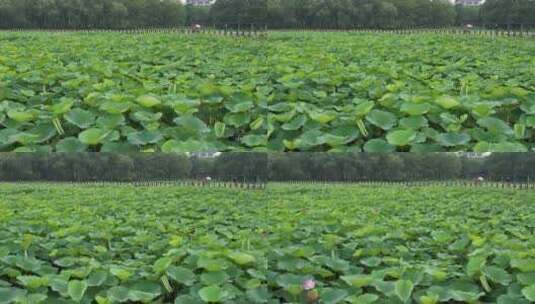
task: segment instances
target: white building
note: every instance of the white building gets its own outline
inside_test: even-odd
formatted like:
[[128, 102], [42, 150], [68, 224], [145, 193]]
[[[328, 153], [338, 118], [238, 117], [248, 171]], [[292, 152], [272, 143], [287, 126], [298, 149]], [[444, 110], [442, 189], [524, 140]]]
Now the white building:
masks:
[[219, 152], [192, 152], [187, 154], [191, 157], [204, 158], [214, 158], [218, 157], [223, 153]]
[[187, 5], [200, 6], [207, 6], [211, 5], [216, 1], [214, 0], [181, 0], [183, 4]]
[[483, 159], [488, 157], [493, 153], [487, 152], [482, 153], [474, 152], [456, 152], [457, 156], [462, 157], [473, 159]]
[[485, 0], [454, 0], [454, 4], [456, 5], [471, 6], [478, 6], [484, 4]]

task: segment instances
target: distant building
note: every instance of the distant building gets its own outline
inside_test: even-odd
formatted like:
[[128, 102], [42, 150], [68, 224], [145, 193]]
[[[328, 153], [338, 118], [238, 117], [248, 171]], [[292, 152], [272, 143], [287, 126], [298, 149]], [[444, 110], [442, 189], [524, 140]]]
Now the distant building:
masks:
[[211, 5], [216, 1], [214, 0], [182, 0], [183, 3], [187, 5], [200, 6], [207, 6]]
[[459, 157], [463, 157], [473, 159], [481, 159], [489, 157], [492, 153], [488, 152], [483, 153], [471, 152], [458, 152], [456, 153]]
[[219, 152], [193, 152], [187, 154], [191, 157], [204, 158], [215, 158], [221, 155], [221, 153]]
[[478, 6], [484, 4], [485, 0], [455, 0], [455, 5], [472, 6]]

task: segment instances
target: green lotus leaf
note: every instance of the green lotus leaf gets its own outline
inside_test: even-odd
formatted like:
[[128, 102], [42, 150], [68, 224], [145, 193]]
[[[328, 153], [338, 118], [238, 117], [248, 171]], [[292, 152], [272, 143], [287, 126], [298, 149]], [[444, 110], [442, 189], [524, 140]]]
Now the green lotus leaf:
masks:
[[477, 120], [477, 124], [485, 128], [490, 132], [496, 134], [514, 135], [513, 134], [513, 130], [507, 123], [502, 120], [492, 117], [488, 117]]
[[431, 108], [430, 104], [424, 103], [415, 104], [417, 103], [404, 102], [401, 106], [400, 110], [403, 112], [413, 116], [419, 116], [427, 113]]
[[261, 288], [251, 289], [247, 290], [246, 295], [248, 299], [254, 303], [267, 303], [272, 297], [272, 296], [268, 290], [264, 287], [259, 287]]
[[367, 286], [369, 286], [374, 280], [374, 278], [370, 275], [362, 275], [358, 274], [360, 275], [352, 275], [342, 276], [340, 277], [343, 281], [352, 286], [360, 288]]
[[245, 136], [241, 139], [241, 142], [245, 144], [246, 146], [250, 147], [265, 146], [267, 143], [267, 137], [264, 135], [254, 135], [250, 134]]
[[130, 114], [131, 118], [135, 120], [141, 122], [152, 122], [157, 121], [161, 119], [163, 115], [163, 113], [159, 112], [155, 113], [141, 110], [142, 111], [137, 111]]
[[7, 112], [7, 116], [12, 119], [18, 122], [27, 122], [35, 120], [38, 114], [34, 111], [23, 111], [15, 110], [11, 110]]
[[239, 265], [244, 265], [254, 263], [256, 260], [256, 258], [252, 255], [242, 252], [232, 252], [227, 255], [233, 262]]
[[321, 300], [325, 303], [333, 304], [338, 303], [342, 303], [344, 300], [349, 294], [350, 293], [346, 290], [342, 289], [324, 289], [321, 294]]
[[420, 116], [416, 115], [418, 116], [412, 116], [401, 119], [399, 123], [400, 127], [407, 129], [414, 129], [416, 130], [428, 126], [428, 122], [426, 118], [424, 116]]
[[522, 293], [526, 299], [530, 301], [535, 302], [535, 285], [531, 285], [531, 286], [523, 288], [522, 291]]
[[456, 98], [449, 96], [441, 96], [434, 101], [443, 108], [448, 110], [456, 107], [460, 105], [460, 103]]
[[51, 108], [52, 112], [57, 115], [58, 115], [69, 112], [74, 104], [74, 100], [67, 98], [62, 98], [59, 102], [52, 105]]
[[363, 117], [365, 116], [374, 108], [375, 104], [373, 101], [369, 101], [369, 100], [357, 104], [355, 108], [355, 113], [357, 117]]
[[107, 292], [107, 297], [112, 301], [121, 303], [129, 300], [129, 289], [126, 288], [121, 286], [117, 286], [110, 288]]
[[491, 143], [485, 142], [478, 142], [474, 147], [474, 152], [484, 153], [485, 152], [527, 152], [528, 150], [524, 145], [520, 143], [510, 142]]
[[191, 132], [198, 133], [205, 133], [209, 131], [209, 129], [205, 123], [201, 120], [193, 116], [189, 115], [185, 116], [182, 116], [175, 119], [174, 122], [179, 126], [186, 129]]
[[201, 275], [200, 279], [203, 284], [206, 285], [221, 285], [225, 283], [229, 278], [229, 277], [226, 272], [222, 271], [216, 271], [212, 272], [205, 272]]
[[99, 128], [108, 129], [112, 129], [125, 123], [125, 119], [123, 115], [119, 114], [104, 114], [106, 115], [99, 116], [96, 122], [96, 123]]
[[392, 145], [382, 139], [372, 139], [367, 142], [364, 146], [364, 150], [365, 152], [374, 153], [388, 153], [393, 152], [397, 149]]
[[292, 130], [297, 130], [304, 126], [305, 122], [307, 121], [307, 117], [304, 115], [298, 115], [288, 122], [282, 125], [281, 127], [283, 130], [294, 131]]
[[21, 298], [25, 296], [27, 293], [27, 291], [23, 289], [13, 288], [10, 287], [6, 288], [0, 287], [0, 304], [4, 304], [15, 303], [16, 300]]
[[96, 145], [102, 143], [103, 140], [109, 133], [102, 129], [94, 128], [90, 128], [80, 133], [78, 136], [79, 141], [84, 144], [89, 145]]
[[45, 277], [41, 277], [32, 275], [25, 275], [21, 276], [18, 276], [17, 279], [22, 285], [30, 289], [35, 289], [39, 288], [43, 286], [47, 286], [49, 282], [49, 279]]
[[126, 281], [130, 279], [133, 275], [133, 273], [129, 270], [124, 268], [118, 267], [111, 267], [109, 272], [118, 278], [122, 281]]
[[61, 296], [68, 298], [69, 297], [68, 292], [68, 279], [66, 278], [52, 278], [49, 283], [50, 288], [54, 291], [58, 292]]
[[366, 120], [376, 126], [384, 130], [389, 130], [396, 126], [397, 122], [397, 117], [393, 114], [389, 112], [378, 110], [373, 110], [366, 116]]
[[379, 296], [375, 294], [367, 293], [366, 294], [362, 294], [357, 296], [352, 296], [347, 299], [350, 303], [361, 304], [368, 304], [375, 303], [379, 298]]
[[72, 137], [68, 137], [59, 141], [56, 145], [56, 152], [69, 153], [78, 153], [86, 151], [88, 147], [88, 145], [81, 142], [78, 138]]
[[432, 295], [424, 295], [419, 298], [420, 303], [423, 304], [435, 304], [439, 303], [439, 296], [435, 294], [430, 294]]
[[65, 268], [71, 267], [75, 265], [77, 261], [77, 259], [73, 257], [64, 257], [54, 261], [54, 264], [59, 266]]
[[100, 286], [104, 284], [108, 278], [108, 272], [104, 270], [95, 270], [93, 271], [92, 271], [87, 280], [87, 284], [89, 287], [93, 287]]
[[110, 114], [114, 114], [116, 115], [124, 113], [130, 110], [131, 106], [131, 104], [127, 102], [113, 102], [109, 101], [104, 103], [100, 105], [100, 110], [101, 110]]
[[333, 112], [320, 112], [314, 111], [309, 113], [310, 118], [315, 121], [320, 123], [321, 124], [327, 124], [335, 119], [336, 119], [336, 114]]
[[482, 268], [482, 273], [492, 281], [498, 283], [502, 285], [507, 286], [511, 283], [512, 279], [512, 277], [508, 272], [501, 268], [494, 266], [486, 266]]
[[211, 303], [215, 303], [219, 302], [224, 299], [227, 293], [224, 290], [217, 286], [209, 286], [201, 289], [198, 292], [199, 295], [204, 302]]
[[225, 115], [223, 120], [225, 124], [235, 127], [239, 127], [247, 125], [250, 122], [251, 118], [249, 113], [230, 113]]
[[198, 141], [189, 139], [185, 141], [171, 140], [166, 141], [161, 147], [162, 152], [167, 153], [181, 153], [196, 152], [213, 151], [214, 147], [210, 144], [205, 142]]
[[436, 139], [438, 143], [444, 146], [449, 147], [457, 146], [461, 145], [465, 145], [469, 143], [471, 139], [470, 135], [469, 135], [465, 133], [443, 133], [438, 135]]
[[200, 304], [204, 303], [197, 295], [196, 297], [189, 295], [179, 295], [175, 300], [174, 304]]
[[414, 130], [408, 129], [404, 130], [398, 130], [392, 131], [387, 134], [386, 138], [389, 144], [396, 146], [406, 146], [410, 144], [416, 137], [417, 133]]
[[529, 304], [530, 302], [529, 300], [515, 296], [511, 295], [502, 295], [497, 298], [497, 304], [507, 304], [511, 303], [520, 304]]
[[155, 96], [151, 95], [141, 95], [143, 96], [139, 96], [136, 100], [136, 102], [144, 107], [149, 108], [151, 108], [157, 106], [161, 104], [161, 100]]
[[146, 303], [155, 299], [161, 295], [161, 289], [160, 285], [153, 282], [145, 281], [135, 283], [128, 288], [128, 298], [130, 301], [141, 302]]
[[179, 267], [171, 266], [167, 268], [167, 275], [173, 280], [179, 283], [188, 286], [194, 285], [192, 284], [196, 282], [196, 275], [189, 269], [181, 267]]
[[157, 143], [163, 140], [163, 138], [162, 134], [158, 131], [148, 131], [144, 130], [144, 131], [137, 132], [133, 132], [128, 134], [127, 137], [128, 142], [133, 145], [144, 145]]
[[512, 267], [518, 269], [522, 272], [535, 272], [535, 259], [531, 258], [527, 258], [525, 259], [512, 259], [510, 263]]
[[402, 302], [407, 303], [409, 300], [411, 296], [413, 291], [414, 285], [411, 281], [407, 280], [398, 280], [395, 284], [395, 292], [397, 296]]
[[246, 95], [241, 93], [238, 93], [234, 95], [226, 102], [225, 103], [225, 108], [234, 113], [237, 113], [244, 112], [248, 111], [254, 107], [254, 104], [250, 97]]
[[528, 272], [524, 273], [520, 273], [516, 275], [518, 282], [524, 285], [535, 285], [535, 272]]
[[88, 287], [87, 282], [85, 281], [73, 280], [68, 283], [68, 294], [71, 299], [76, 302], [80, 302], [82, 299]]

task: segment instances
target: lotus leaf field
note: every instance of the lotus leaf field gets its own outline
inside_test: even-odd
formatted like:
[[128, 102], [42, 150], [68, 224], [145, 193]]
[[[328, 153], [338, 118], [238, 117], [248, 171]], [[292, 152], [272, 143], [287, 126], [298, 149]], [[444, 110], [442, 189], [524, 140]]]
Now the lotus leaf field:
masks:
[[237, 189], [178, 187], [87, 186], [32, 184], [3, 185], [0, 190], [0, 303], [188, 303], [317, 303], [378, 303], [476, 303], [521, 304], [535, 302], [535, 193], [528, 190], [431, 186], [419, 187], [347, 185], [302, 185], [270, 184], [266, 191], [246, 191]]
[[380, 33], [319, 33], [275, 32], [262, 39], [235, 38], [201, 34], [157, 33], [136, 34], [114, 33], [86, 33], [0, 32], [0, 151], [46, 151], [69, 152], [94, 151], [160, 151], [169, 152], [258, 150], [279, 151], [356, 151], [379, 152], [404, 151], [527, 151], [535, 148], [535, 40], [528, 38], [485, 37], [429, 33], [403, 35]]
[[83, 34], [19, 33], [0, 33], [0, 121], [2, 125], [0, 132], [0, 149], [11, 151], [46, 151], [69, 152], [100, 151], [108, 152], [153, 151], [173, 152], [252, 150], [266, 145], [266, 98], [269, 94], [269, 70], [260, 41], [250, 40], [240, 42], [230, 38], [216, 38], [209, 36], [189, 36], [174, 34], [127, 35], [116, 33]]

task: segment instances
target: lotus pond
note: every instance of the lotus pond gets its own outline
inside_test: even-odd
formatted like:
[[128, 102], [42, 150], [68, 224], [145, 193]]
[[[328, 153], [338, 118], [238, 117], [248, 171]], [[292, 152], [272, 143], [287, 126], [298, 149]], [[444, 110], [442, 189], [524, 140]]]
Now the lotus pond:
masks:
[[268, 130], [270, 150], [307, 151], [346, 150], [374, 152], [407, 151], [425, 152], [436, 151], [526, 151], [532, 149], [535, 138], [535, 39], [492, 39], [471, 36], [435, 34], [431, 33], [412, 35], [335, 33], [285, 33], [273, 39], [277, 50], [270, 53], [274, 89], [270, 96]]
[[0, 32], [0, 151], [56, 151], [60, 152], [109, 151], [115, 152], [138, 151], [188, 152], [205, 150], [348, 151], [386, 152], [395, 151], [528, 151], [535, 147], [535, 40], [523, 38], [496, 38], [426, 33], [410, 35], [352, 33], [316, 33], [276, 32], [263, 39], [242, 39], [205, 35], [183, 35], [175, 33], [150, 33], [138, 35], [115, 33], [92, 33]]
[[421, 187], [329, 185], [307, 186], [271, 184], [266, 191], [180, 187], [80, 186], [3, 184], [0, 190], [0, 303], [266, 303], [329, 303], [532, 303], [535, 299], [535, 209], [533, 192], [507, 189]]
[[176, 34], [156, 34], [134, 35], [115, 33], [0, 33], [0, 151], [47, 151], [70, 152], [93, 151], [123, 152], [132, 151], [161, 151], [170, 152], [249, 150], [266, 145], [266, 98], [270, 89], [268, 83], [269, 71], [265, 54], [259, 41], [197, 35], [193, 37]]

